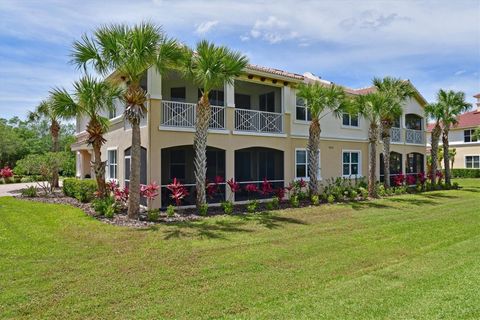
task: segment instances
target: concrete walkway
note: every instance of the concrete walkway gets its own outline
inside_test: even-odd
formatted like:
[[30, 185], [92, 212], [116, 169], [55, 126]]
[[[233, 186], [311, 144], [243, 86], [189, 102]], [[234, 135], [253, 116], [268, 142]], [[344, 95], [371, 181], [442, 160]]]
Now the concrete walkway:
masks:
[[0, 187], [0, 197], [5, 196], [11, 196], [16, 195], [21, 193], [21, 190], [30, 186], [37, 186], [37, 183], [33, 182], [29, 183], [21, 183], [5, 184], [1, 184]]

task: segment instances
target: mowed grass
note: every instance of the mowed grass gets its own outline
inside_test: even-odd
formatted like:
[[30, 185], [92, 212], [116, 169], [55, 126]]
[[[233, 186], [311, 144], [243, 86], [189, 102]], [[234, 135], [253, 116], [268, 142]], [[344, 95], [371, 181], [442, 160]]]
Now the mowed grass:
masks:
[[145, 230], [135, 230], [107, 225], [86, 216], [80, 210], [65, 206], [43, 204], [0, 197], [0, 318], [63, 319], [150, 319], [154, 318], [199, 319], [223, 318], [228, 319], [480, 319], [480, 180], [459, 180], [464, 189], [393, 197], [376, 201], [288, 210], [245, 217], [216, 217], [193, 223], [185, 223]]

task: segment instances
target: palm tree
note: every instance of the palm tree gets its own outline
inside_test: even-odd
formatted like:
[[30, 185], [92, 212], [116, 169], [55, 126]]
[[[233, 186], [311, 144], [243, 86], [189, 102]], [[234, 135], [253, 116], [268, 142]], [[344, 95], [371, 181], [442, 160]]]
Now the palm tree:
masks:
[[194, 142], [194, 161], [196, 185], [196, 204], [198, 208], [206, 203], [206, 193], [205, 191], [207, 162], [206, 153], [208, 128], [211, 116], [211, 108], [209, 100], [209, 94], [214, 88], [223, 87], [224, 83], [233, 84], [235, 77], [239, 76], [248, 63], [248, 59], [239, 52], [232, 51], [228, 48], [223, 46], [217, 46], [205, 40], [198, 42], [195, 51], [187, 51], [184, 57], [182, 71], [187, 78], [192, 79], [194, 83], [200, 87], [201, 95], [196, 107], [196, 116]]
[[438, 147], [440, 138], [442, 132], [441, 123], [442, 107], [437, 103], [432, 103], [425, 106], [425, 112], [427, 116], [435, 121], [435, 123], [431, 133], [431, 168], [430, 172], [431, 176], [430, 177], [432, 186], [436, 184], [436, 174], [438, 169], [439, 155], [438, 151], [440, 151]]
[[387, 187], [390, 186], [390, 135], [391, 129], [396, 119], [397, 119], [402, 115], [403, 111], [402, 103], [407, 99], [414, 95], [414, 90], [409, 81], [405, 81], [401, 79], [389, 77], [384, 77], [383, 79], [377, 78], [373, 78], [373, 83], [377, 90], [390, 97], [387, 99], [388, 103], [384, 105], [381, 111], [381, 138], [383, 142], [384, 175], [385, 177], [384, 182]]
[[376, 176], [376, 160], [377, 153], [376, 146], [379, 136], [380, 117], [383, 106], [388, 103], [386, 95], [378, 92], [357, 96], [353, 101], [353, 110], [369, 121], [370, 125], [369, 126], [368, 138], [369, 142], [369, 168], [368, 191], [370, 197], [377, 197], [375, 185], [377, 179]]
[[93, 166], [98, 187], [98, 192], [100, 197], [104, 196], [106, 191], [105, 180], [105, 166], [106, 162], [101, 162], [101, 147], [106, 141], [103, 135], [108, 131], [109, 120], [101, 115], [115, 108], [114, 101], [122, 96], [122, 90], [117, 86], [105, 81], [99, 81], [90, 76], [84, 76], [78, 81], [74, 82], [74, 92], [71, 94], [64, 89], [58, 88], [52, 90], [52, 103], [55, 113], [67, 119], [71, 119], [77, 116], [86, 117], [89, 119], [86, 130], [88, 134], [88, 143], [93, 146], [94, 157]]
[[311, 194], [318, 194], [318, 176], [319, 156], [321, 127], [320, 124], [321, 115], [325, 116], [327, 114], [332, 113], [336, 116], [339, 117], [345, 109], [345, 94], [343, 88], [333, 85], [327, 86], [316, 83], [301, 83], [298, 88], [297, 96], [305, 100], [307, 107], [310, 112], [312, 118], [309, 129], [309, 136], [307, 148], [308, 150], [308, 161], [309, 189]]
[[[50, 124], [50, 132], [52, 140], [52, 152], [59, 152], [59, 139], [60, 125], [58, 119], [58, 115], [54, 111], [51, 99], [41, 101], [34, 111], [28, 113], [28, 117], [30, 121], [35, 121], [41, 118], [45, 118], [49, 120]], [[52, 187], [59, 188], [59, 181], [58, 170], [53, 170], [53, 175], [52, 180], [53, 184]]]
[[448, 135], [451, 127], [457, 123], [457, 116], [462, 113], [468, 110], [472, 105], [465, 101], [465, 92], [456, 92], [452, 90], [445, 91], [441, 88], [437, 94], [437, 101], [441, 108], [441, 120], [443, 127], [442, 137], [443, 149], [443, 156], [445, 175], [445, 183], [450, 186], [451, 182], [450, 159], [449, 154], [449, 140]]
[[89, 65], [96, 71], [105, 76], [111, 75], [108, 79], [126, 84], [126, 89], [123, 96], [126, 106], [124, 113], [124, 117], [130, 124], [132, 128], [131, 159], [131, 168], [129, 189], [130, 191], [128, 209], [128, 216], [135, 219], [138, 217], [140, 201], [140, 161], [141, 151], [140, 122], [147, 112], [145, 104], [147, 100], [147, 93], [140, 85], [141, 78], [152, 65], [160, 75], [164, 74], [167, 69], [174, 66], [182, 56], [181, 46], [173, 39], [168, 38], [159, 26], [149, 23], [142, 23], [132, 27], [121, 24], [115, 24], [101, 27], [96, 30], [93, 37], [83, 35], [81, 40], [74, 43], [73, 48], [73, 61], [78, 67], [86, 70]]

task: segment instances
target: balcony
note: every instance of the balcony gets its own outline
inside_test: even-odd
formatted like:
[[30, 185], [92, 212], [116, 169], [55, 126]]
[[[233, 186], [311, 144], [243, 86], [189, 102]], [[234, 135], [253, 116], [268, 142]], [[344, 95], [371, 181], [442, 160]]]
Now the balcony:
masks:
[[413, 144], [417, 144], [421, 145], [425, 143], [425, 132], [421, 130], [405, 129], [405, 142], [408, 143]]
[[391, 130], [390, 135], [390, 139], [391, 143], [401, 143], [402, 140], [401, 129], [397, 127], [392, 127]]
[[245, 109], [235, 109], [235, 130], [240, 131], [259, 133], [283, 133], [284, 115], [281, 113], [270, 112]]
[[[196, 103], [190, 103], [170, 101], [162, 101], [161, 125], [167, 127], [190, 128], [194, 128], [196, 119]], [[211, 117], [209, 127], [211, 129], [218, 129], [220, 130], [225, 129], [225, 107], [221, 106], [215, 106], [211, 105]]]

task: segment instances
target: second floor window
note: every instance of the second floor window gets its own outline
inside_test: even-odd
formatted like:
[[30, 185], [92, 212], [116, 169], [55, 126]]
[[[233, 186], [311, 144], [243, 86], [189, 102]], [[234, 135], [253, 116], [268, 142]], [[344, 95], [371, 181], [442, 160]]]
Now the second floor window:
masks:
[[342, 118], [342, 124], [343, 126], [354, 127], [359, 127], [359, 120], [358, 115], [352, 115], [348, 113], [343, 113]]
[[275, 93], [273, 92], [263, 94], [259, 95], [259, 107], [260, 111], [275, 112]]
[[[224, 91], [218, 90], [211, 90], [209, 93], [209, 99], [210, 105], [217, 106], [224, 106]], [[199, 88], [198, 90], [198, 98], [200, 99], [202, 95], [202, 92]]]
[[171, 88], [170, 91], [170, 97], [172, 101], [181, 102], [185, 102], [186, 100], [186, 88], [184, 87], [178, 87], [174, 88]]
[[477, 142], [478, 140], [474, 133], [475, 133], [475, 130], [473, 129], [467, 129], [469, 130], [464, 130], [464, 142], [468, 143], [469, 142]]
[[297, 96], [296, 105], [296, 120], [305, 121], [311, 121], [311, 115], [310, 111], [307, 106], [305, 102], [302, 98], [298, 98]]

